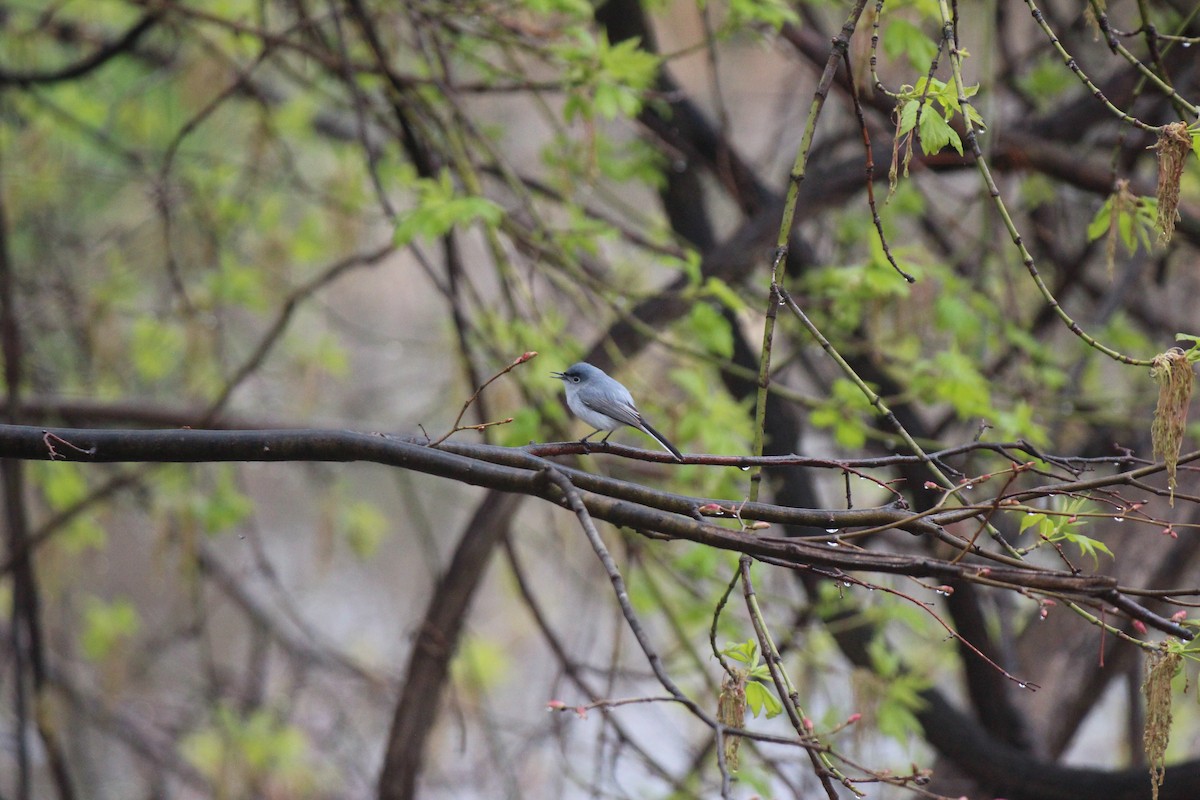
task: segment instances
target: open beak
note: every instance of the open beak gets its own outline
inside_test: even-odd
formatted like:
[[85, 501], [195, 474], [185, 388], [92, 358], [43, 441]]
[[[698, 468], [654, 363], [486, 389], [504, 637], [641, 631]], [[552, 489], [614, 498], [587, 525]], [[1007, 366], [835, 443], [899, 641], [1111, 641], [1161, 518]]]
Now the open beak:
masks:
[[551, 372], [551, 376], [558, 379], [563, 380], [566, 378], [565, 374], [560, 372]]

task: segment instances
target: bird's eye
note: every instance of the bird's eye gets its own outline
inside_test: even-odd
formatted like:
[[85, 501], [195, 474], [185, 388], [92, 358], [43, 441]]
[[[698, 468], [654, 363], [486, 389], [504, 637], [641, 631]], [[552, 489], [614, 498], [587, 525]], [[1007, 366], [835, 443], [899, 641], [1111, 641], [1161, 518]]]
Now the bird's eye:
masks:
[[572, 376], [571, 378], [572, 382], [578, 383], [581, 379], [577, 376]]

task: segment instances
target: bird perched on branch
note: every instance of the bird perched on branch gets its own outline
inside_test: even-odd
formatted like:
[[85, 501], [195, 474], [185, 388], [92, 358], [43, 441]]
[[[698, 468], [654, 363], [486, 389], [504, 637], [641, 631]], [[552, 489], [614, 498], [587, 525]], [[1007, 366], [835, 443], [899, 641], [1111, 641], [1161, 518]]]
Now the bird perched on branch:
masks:
[[591, 437], [602, 430], [608, 432], [601, 441], [606, 442], [612, 432], [624, 425], [638, 429], [653, 438], [679, 461], [683, 460], [682, 454], [661, 434], [648, 424], [637, 409], [630, 393], [623, 385], [595, 366], [580, 361], [563, 372], [550, 374], [564, 382], [568, 407], [574, 415], [595, 429], [580, 441], [585, 442]]

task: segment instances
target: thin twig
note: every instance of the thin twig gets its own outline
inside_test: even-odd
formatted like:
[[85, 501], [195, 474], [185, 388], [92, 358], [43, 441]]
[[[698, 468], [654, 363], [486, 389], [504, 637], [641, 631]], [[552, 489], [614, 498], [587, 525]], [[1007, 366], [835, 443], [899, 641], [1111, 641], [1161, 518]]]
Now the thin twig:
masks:
[[480, 430], [492, 426], [511, 422], [512, 418], [501, 421], [483, 423], [478, 425], [459, 426], [469, 407], [476, 401], [482, 391], [493, 382], [516, 367], [534, 358], [539, 354], [535, 351], [527, 351], [503, 369], [494, 374], [475, 390], [473, 394], [465, 401], [451, 429], [436, 440], [430, 443], [431, 448], [439, 445], [456, 432], [469, 429]]
[[[561, 471], [550, 465], [541, 473], [562, 492], [568, 506], [576, 515], [589, 542], [600, 561], [613, 587], [622, 615], [647, 659], [655, 676], [673, 698], [720, 735], [724, 726], [700, 707], [681, 690], [667, 672], [663, 663], [634, 609], [623, 578], [595, 525], [578, 491]], [[722, 764], [723, 778], [722, 797], [730, 797], [727, 775]], [[723, 761], [723, 746], [719, 740], [717, 744], [718, 759]]]

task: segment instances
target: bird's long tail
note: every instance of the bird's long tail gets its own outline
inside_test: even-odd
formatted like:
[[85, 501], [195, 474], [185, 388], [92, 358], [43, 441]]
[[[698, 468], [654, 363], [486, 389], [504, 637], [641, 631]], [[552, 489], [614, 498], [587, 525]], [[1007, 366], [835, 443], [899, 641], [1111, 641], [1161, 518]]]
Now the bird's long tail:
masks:
[[649, 435], [674, 456], [678, 461], [683, 461], [683, 457], [680, 451], [673, 445], [661, 434], [648, 424], [643, 421], [641, 427], [643, 431]]

